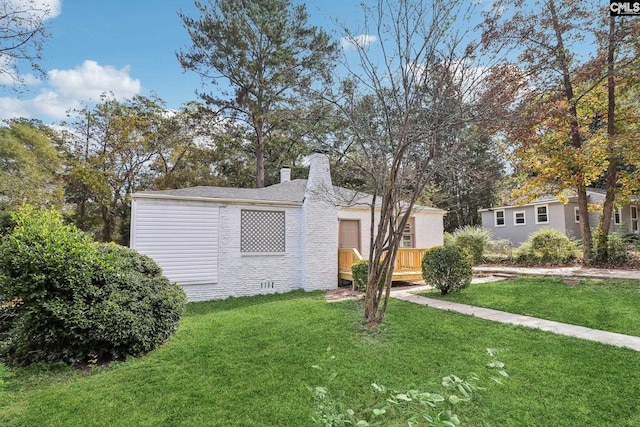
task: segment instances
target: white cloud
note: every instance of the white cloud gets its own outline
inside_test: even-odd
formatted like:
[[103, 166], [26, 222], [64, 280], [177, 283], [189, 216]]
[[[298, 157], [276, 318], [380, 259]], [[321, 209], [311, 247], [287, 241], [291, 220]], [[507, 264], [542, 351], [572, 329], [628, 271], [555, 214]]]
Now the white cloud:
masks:
[[110, 66], [101, 66], [96, 61], [86, 60], [82, 65], [71, 70], [59, 70], [55, 69], [48, 72], [48, 79], [50, 83], [60, 95], [66, 98], [74, 98], [82, 100], [90, 100], [97, 101], [102, 93], [107, 92], [113, 92], [116, 98], [126, 98], [131, 97], [139, 93], [141, 89], [140, 81], [129, 76], [129, 71], [128, 67], [119, 70]]
[[344, 50], [355, 50], [359, 48], [365, 48], [377, 41], [377, 37], [373, 35], [361, 34], [361, 35], [341, 37], [341, 45]]
[[29, 117], [30, 115], [23, 101], [14, 98], [4, 97], [0, 97], [0, 120], [1, 120], [19, 117]]
[[13, 12], [16, 11], [25, 11], [27, 12], [19, 16], [23, 17], [28, 16], [37, 17], [41, 17], [45, 20], [52, 19], [60, 15], [62, 8], [62, 0], [4, 0], [4, 10]]
[[130, 98], [140, 93], [141, 89], [140, 80], [130, 77], [128, 66], [120, 69], [110, 66], [103, 66], [92, 60], [85, 60], [83, 64], [75, 68], [66, 70], [55, 69], [48, 72], [48, 87], [43, 87], [36, 96], [30, 99], [25, 99], [6, 97], [0, 98], [0, 119], [5, 119], [19, 117], [59, 120], [66, 118], [67, 111], [81, 108], [85, 105], [98, 102], [102, 93], [112, 93], [116, 99]]
[[[18, 79], [15, 74], [16, 67], [14, 58], [8, 55], [0, 55], [0, 85], [5, 85], [9, 86], [17, 83]], [[42, 81], [36, 77], [32, 74], [24, 74], [19, 76], [20, 82], [25, 85], [33, 85], [38, 84]]]

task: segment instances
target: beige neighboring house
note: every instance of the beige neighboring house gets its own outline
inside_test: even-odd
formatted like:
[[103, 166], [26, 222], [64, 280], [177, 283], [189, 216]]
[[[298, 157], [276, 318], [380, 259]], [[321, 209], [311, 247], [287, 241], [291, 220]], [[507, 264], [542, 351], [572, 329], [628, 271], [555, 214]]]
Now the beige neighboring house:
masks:
[[[249, 189], [218, 187], [198, 187], [170, 190], [139, 192], [132, 195], [131, 235], [130, 246], [155, 260], [169, 279], [182, 285], [190, 301], [197, 301], [271, 293], [302, 289], [307, 291], [335, 289], [338, 284], [338, 248], [353, 248], [359, 253], [368, 254], [371, 217], [369, 207], [371, 196], [332, 185], [327, 155], [317, 153], [310, 158], [309, 180], [290, 180], [290, 170], [282, 169], [281, 183], [260, 189]], [[443, 210], [418, 206], [403, 236], [403, 246], [410, 248], [425, 248], [443, 244]]]
[[[555, 196], [545, 196], [529, 203], [522, 205], [511, 204], [479, 210], [482, 217], [482, 226], [491, 230], [496, 239], [509, 239], [516, 247], [525, 241], [530, 234], [544, 227], [553, 228], [560, 231], [569, 237], [577, 240], [581, 239], [580, 221], [577, 197], [573, 196], [568, 197], [568, 203], [564, 203]], [[614, 210], [610, 231], [625, 234], [639, 232], [640, 198], [632, 197], [631, 202]], [[603, 206], [605, 195], [604, 190], [588, 189], [587, 194], [589, 204]], [[601, 211], [589, 212], [589, 222], [592, 229], [597, 227]]]

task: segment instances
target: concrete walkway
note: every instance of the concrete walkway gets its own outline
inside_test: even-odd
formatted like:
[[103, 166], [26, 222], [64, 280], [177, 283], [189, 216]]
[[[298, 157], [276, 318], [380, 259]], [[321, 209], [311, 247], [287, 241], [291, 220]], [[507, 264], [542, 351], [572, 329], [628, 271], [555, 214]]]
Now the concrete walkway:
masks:
[[473, 268], [475, 273], [488, 274], [520, 274], [538, 276], [572, 277], [581, 278], [614, 279], [640, 280], [640, 270], [609, 269], [599, 268], [590, 268], [578, 266], [572, 267], [553, 267], [549, 268], [537, 267], [519, 267], [497, 266], [478, 266]]
[[[569, 336], [616, 346], [629, 348], [640, 352], [640, 337], [631, 336], [622, 334], [604, 331], [521, 315], [485, 308], [419, 296], [413, 293], [432, 288], [428, 286], [412, 286], [414, 287], [392, 288], [390, 297], [435, 308], [457, 312], [493, 321], [512, 324], [551, 332], [562, 335]], [[502, 280], [490, 277], [474, 279], [473, 283]]]

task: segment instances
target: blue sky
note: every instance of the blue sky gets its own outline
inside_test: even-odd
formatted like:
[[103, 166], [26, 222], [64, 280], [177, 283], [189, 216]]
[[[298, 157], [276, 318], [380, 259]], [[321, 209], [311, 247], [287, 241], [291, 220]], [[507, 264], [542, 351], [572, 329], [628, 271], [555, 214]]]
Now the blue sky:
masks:
[[[191, 0], [33, 0], [37, 3], [48, 3], [52, 12], [47, 22], [50, 32], [40, 64], [47, 74], [41, 79], [27, 78], [31, 83], [19, 94], [0, 87], [0, 120], [18, 116], [40, 119], [47, 123], [63, 120], [67, 110], [92, 104], [103, 91], [112, 91], [118, 98], [128, 98], [137, 94], [148, 95], [154, 93], [167, 102], [168, 108], [176, 109], [185, 102], [197, 99], [194, 91], [202, 86], [199, 77], [192, 72], [183, 72], [175, 56], [176, 51], [189, 45], [190, 41], [177, 13], [181, 10], [195, 16], [196, 10]], [[361, 16], [358, 0], [329, 1], [311, 0], [306, 2], [311, 24], [324, 27], [327, 31], [336, 30], [330, 18], [338, 18], [345, 21], [356, 20]], [[26, 0], [1, 0], [11, 2], [23, 2]]]

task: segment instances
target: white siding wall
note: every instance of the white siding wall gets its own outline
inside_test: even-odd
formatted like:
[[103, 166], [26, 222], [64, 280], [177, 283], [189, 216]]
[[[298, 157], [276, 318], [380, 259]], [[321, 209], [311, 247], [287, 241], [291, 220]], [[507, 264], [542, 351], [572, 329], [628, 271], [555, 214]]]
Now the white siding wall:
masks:
[[[416, 210], [413, 215], [415, 227], [415, 244], [416, 248], [428, 248], [443, 245], [444, 233], [443, 212], [423, 211]], [[338, 218], [343, 219], [360, 220], [361, 246], [361, 253], [364, 258], [369, 258], [370, 242], [370, 228], [371, 220], [369, 208], [354, 207], [346, 208], [343, 207], [338, 210]], [[376, 228], [379, 221], [375, 221]]]
[[414, 216], [415, 226], [415, 244], [416, 248], [428, 248], [436, 246], [442, 246], [444, 243], [444, 229], [443, 214], [439, 213], [415, 212]]
[[131, 247], [155, 260], [162, 267], [164, 275], [172, 281], [180, 283], [185, 289], [190, 300], [200, 300], [211, 299], [215, 292], [215, 284], [219, 281], [218, 268], [218, 246], [219, 208], [217, 204], [202, 202], [137, 198], [133, 200], [132, 215]]

